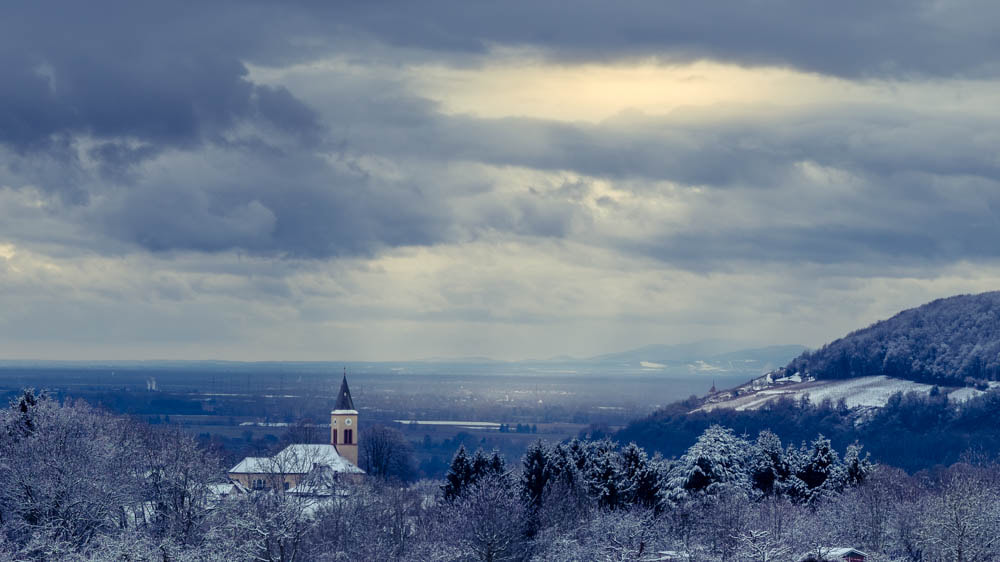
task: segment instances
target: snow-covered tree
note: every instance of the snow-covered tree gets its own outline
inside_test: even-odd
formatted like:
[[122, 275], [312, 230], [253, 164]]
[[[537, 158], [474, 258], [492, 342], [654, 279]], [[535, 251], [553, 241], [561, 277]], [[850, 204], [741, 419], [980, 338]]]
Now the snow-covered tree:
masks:
[[662, 483], [665, 477], [660, 471], [661, 463], [659, 459], [650, 459], [644, 450], [633, 443], [631, 443], [621, 451], [621, 468], [623, 485], [621, 495], [621, 504], [638, 505], [659, 510], [662, 499], [661, 494]]
[[537, 440], [526, 449], [522, 461], [521, 484], [521, 495], [527, 506], [533, 509], [540, 508], [544, 491], [551, 475], [548, 465], [548, 452], [541, 440]]
[[676, 501], [692, 494], [715, 494], [725, 491], [735, 491], [749, 495], [751, 484], [748, 465], [749, 461], [748, 455], [751, 450], [750, 444], [746, 440], [736, 436], [732, 430], [714, 425], [705, 430], [694, 445], [681, 457], [669, 473], [668, 492], [672, 500]]
[[624, 504], [623, 494], [627, 494], [630, 483], [624, 477], [621, 467], [621, 459], [615, 444], [611, 441], [606, 439], [588, 444], [587, 451], [585, 473], [589, 495], [603, 508], [614, 509]]
[[864, 482], [868, 476], [874, 469], [874, 465], [870, 459], [870, 455], [866, 453], [862, 458], [861, 453], [862, 445], [852, 444], [846, 450], [843, 460], [843, 465], [845, 485], [850, 486], [857, 486]]
[[780, 439], [776, 434], [764, 429], [758, 436], [750, 460], [751, 476], [754, 488], [764, 495], [770, 495], [774, 493], [780, 493], [781, 487], [790, 474], [790, 468], [785, 456]]
[[996, 550], [1000, 543], [1000, 496], [995, 486], [991, 486], [975, 475], [958, 472], [948, 476], [938, 494], [931, 498], [919, 531], [919, 540], [927, 555], [927, 559], [960, 562], [992, 561], [996, 559]]
[[473, 479], [472, 464], [464, 445], [461, 445], [453, 458], [445, 478], [446, 482], [442, 487], [442, 491], [445, 499], [450, 501], [460, 496]]
[[445, 506], [446, 517], [450, 524], [450, 540], [473, 559], [488, 562], [516, 559], [521, 556], [524, 538], [525, 507], [509, 479], [486, 477], [470, 485], [468, 490], [453, 502]]
[[802, 484], [793, 486], [790, 492], [795, 498], [808, 503], [813, 502], [824, 496], [842, 489], [846, 477], [844, 469], [839, 460], [839, 456], [831, 445], [830, 440], [820, 434], [808, 448], [803, 444], [799, 457], [800, 464], [796, 467], [795, 476]]

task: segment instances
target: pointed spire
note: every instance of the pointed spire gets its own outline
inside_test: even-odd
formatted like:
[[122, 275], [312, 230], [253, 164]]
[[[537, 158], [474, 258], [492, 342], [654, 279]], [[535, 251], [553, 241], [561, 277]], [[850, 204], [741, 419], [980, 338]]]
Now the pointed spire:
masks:
[[335, 410], [355, 410], [355, 409], [346, 378], [346, 367], [345, 369], [342, 382], [338, 395]]

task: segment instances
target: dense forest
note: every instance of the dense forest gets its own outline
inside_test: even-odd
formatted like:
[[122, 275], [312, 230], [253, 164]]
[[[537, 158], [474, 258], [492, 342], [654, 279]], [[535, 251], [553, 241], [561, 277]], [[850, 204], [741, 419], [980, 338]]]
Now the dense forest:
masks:
[[[866, 410], [851, 410], [842, 402], [778, 399], [757, 410], [716, 409], [710, 412], [691, 412], [700, 402], [694, 398], [673, 404], [648, 417], [634, 421], [612, 436], [621, 443], [633, 441], [649, 450], [668, 456], [680, 455], [706, 429], [715, 423], [732, 428], [741, 434], [754, 435], [763, 430], [771, 430], [787, 442], [799, 443], [821, 433], [830, 438], [837, 447], [844, 447], [856, 441], [863, 443], [875, 461], [912, 471], [952, 464], [973, 455], [985, 458], [1000, 458], [1000, 427], [995, 422], [1000, 416], [1000, 390], [992, 390], [963, 402], [949, 401], [947, 396], [932, 389], [931, 393], [898, 393], [890, 397], [885, 407]], [[589, 435], [602, 436], [601, 430], [594, 430]]]
[[458, 448], [445, 480], [405, 484], [387, 477], [391, 470], [376, 471], [359, 481], [335, 481], [338, 492], [321, 498], [278, 492], [249, 492], [220, 497], [211, 490], [225, 480], [225, 467], [193, 439], [179, 432], [115, 416], [80, 402], [62, 403], [27, 391], [0, 414], [0, 558], [16, 560], [271, 560], [275, 561], [408, 560], [450, 561], [551, 560], [655, 560], [715, 561], [823, 560], [833, 546], [859, 548], [873, 561], [991, 560], [994, 540], [1000, 533], [1000, 482], [996, 465], [970, 461], [910, 476], [895, 468], [873, 465], [859, 446], [849, 445], [842, 454], [821, 434], [800, 445], [784, 444], [775, 433], [764, 430], [751, 439], [717, 425], [708, 426], [676, 459], [652, 455], [634, 444], [621, 445], [608, 439], [533, 444], [521, 459], [509, 461], [496, 452]]
[[1000, 379], [1000, 291], [973, 295], [962, 295], [936, 300], [919, 307], [903, 311], [890, 318], [849, 334], [813, 352], [805, 352], [785, 367], [789, 374], [797, 372], [807, 373], [818, 378], [845, 378], [870, 375], [885, 375], [934, 384], [961, 386]]

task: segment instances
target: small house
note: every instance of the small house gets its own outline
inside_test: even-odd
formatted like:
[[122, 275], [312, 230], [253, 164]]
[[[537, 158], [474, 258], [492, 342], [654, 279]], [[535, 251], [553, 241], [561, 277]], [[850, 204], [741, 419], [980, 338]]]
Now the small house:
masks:
[[815, 553], [811, 553], [799, 559], [799, 562], [865, 562], [867, 558], [867, 554], [854, 548], [846, 547], [820, 547]]

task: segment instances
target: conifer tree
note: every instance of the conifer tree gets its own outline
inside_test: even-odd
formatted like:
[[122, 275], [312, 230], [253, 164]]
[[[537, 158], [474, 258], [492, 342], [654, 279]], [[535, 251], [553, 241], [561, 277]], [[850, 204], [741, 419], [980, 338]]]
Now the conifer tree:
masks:
[[839, 488], [838, 475], [839, 456], [831, 446], [830, 440], [820, 435], [813, 442], [810, 448], [804, 450], [803, 455], [807, 460], [799, 469], [796, 475], [806, 486], [806, 497], [801, 498], [808, 502], [814, 501], [828, 491]]
[[862, 446], [857, 444], [853, 444], [847, 447], [843, 460], [844, 470], [845, 486], [856, 486], [862, 483], [873, 470], [874, 466], [870, 460], [870, 456], [867, 452], [862, 458], [861, 453]]
[[622, 479], [627, 485], [623, 487], [622, 496], [622, 503], [659, 509], [661, 481], [662, 477], [658, 470], [658, 462], [650, 461], [645, 451], [634, 443], [631, 443], [622, 450], [621, 457]]
[[498, 450], [494, 449], [487, 463], [487, 472], [497, 476], [501, 476], [507, 473], [507, 468], [505, 459]]
[[487, 473], [489, 469], [489, 459], [481, 448], [478, 448], [474, 453], [470, 462], [471, 467], [470, 471], [471, 475], [470, 481], [476, 481]]
[[450, 501], [462, 495], [473, 479], [472, 465], [465, 448], [462, 444], [454, 456], [446, 476], [446, 482], [442, 487], [445, 499]]
[[790, 468], [786, 459], [779, 436], [768, 430], [764, 430], [758, 435], [751, 461], [753, 487], [765, 495], [779, 493], [782, 485], [787, 479], [790, 473]]
[[628, 483], [623, 481], [619, 455], [616, 450], [615, 443], [606, 438], [600, 441], [590, 443], [589, 451], [587, 456], [588, 464], [586, 475], [590, 495], [595, 498], [600, 506], [605, 508], [614, 509], [621, 505], [623, 492], [628, 487]]
[[678, 464], [671, 470], [669, 484], [673, 499], [680, 499], [685, 496], [696, 493], [714, 494], [724, 491], [734, 491], [740, 493], [749, 493], [751, 488], [750, 478], [748, 469], [750, 445], [743, 439], [734, 435], [732, 430], [714, 425], [705, 430], [698, 440], [679, 460]]
[[550, 475], [548, 468], [548, 455], [544, 445], [541, 440], [536, 440], [526, 451], [522, 461], [523, 467], [521, 481], [521, 492], [526, 505], [534, 509], [540, 507], [544, 490]]

